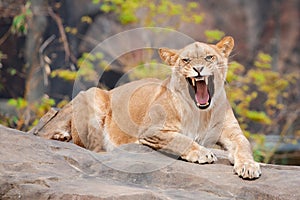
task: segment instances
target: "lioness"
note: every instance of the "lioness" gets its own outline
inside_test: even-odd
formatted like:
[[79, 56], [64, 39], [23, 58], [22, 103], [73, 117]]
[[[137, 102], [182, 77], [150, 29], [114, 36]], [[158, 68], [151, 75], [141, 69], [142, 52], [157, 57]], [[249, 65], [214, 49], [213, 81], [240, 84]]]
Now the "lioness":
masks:
[[258, 178], [261, 174], [260, 166], [253, 159], [249, 143], [243, 134], [225, 94], [224, 85], [227, 69], [228, 57], [234, 47], [234, 41], [232, 37], [225, 37], [215, 45], [197, 42], [191, 44], [179, 50], [163, 48], [159, 49], [161, 59], [173, 69], [170, 77], [163, 81], [152, 79], [139, 80], [121, 86], [109, 91], [93, 88], [79, 94], [39, 130], [35, 130], [36, 134], [46, 138], [61, 140], [72, 140], [76, 144], [95, 152], [108, 151], [122, 144], [137, 142], [152, 147], [153, 149], [165, 151], [179, 156], [186, 161], [202, 163], [212, 163], [218, 159], [207, 147], [217, 143], [229, 152], [229, 159], [234, 165], [234, 170], [240, 177], [250, 179]]

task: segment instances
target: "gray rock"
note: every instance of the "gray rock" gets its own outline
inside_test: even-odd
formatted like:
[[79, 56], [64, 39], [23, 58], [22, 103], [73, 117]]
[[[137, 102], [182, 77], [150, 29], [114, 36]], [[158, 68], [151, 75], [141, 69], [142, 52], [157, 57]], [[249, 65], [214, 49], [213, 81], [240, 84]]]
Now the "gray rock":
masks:
[[263, 174], [261, 178], [252, 181], [244, 180], [233, 174], [233, 167], [227, 164], [223, 153], [217, 152], [221, 161], [214, 164], [201, 165], [186, 162], [157, 152], [144, 146], [132, 144], [124, 146], [112, 152], [100, 154], [95, 153], [79, 147], [71, 143], [47, 140], [22, 132], [0, 126], [0, 199], [120, 199], [124, 200], [147, 199], [264, 199], [300, 199], [300, 167], [290, 166], [262, 165]]

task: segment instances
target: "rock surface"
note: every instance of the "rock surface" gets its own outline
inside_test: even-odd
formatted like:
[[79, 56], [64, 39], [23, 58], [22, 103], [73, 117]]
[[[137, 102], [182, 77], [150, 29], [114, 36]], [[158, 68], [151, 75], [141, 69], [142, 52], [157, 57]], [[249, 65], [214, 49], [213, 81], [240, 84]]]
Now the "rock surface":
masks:
[[0, 199], [120, 199], [124, 200], [145, 199], [262, 199], [300, 199], [300, 167], [288, 166], [262, 165], [263, 177], [253, 181], [243, 180], [233, 174], [232, 167], [223, 159], [216, 164], [204, 165], [189, 163], [167, 156], [140, 145], [128, 145], [109, 153], [98, 154], [81, 148], [73, 144], [47, 140], [21, 132], [0, 126]]

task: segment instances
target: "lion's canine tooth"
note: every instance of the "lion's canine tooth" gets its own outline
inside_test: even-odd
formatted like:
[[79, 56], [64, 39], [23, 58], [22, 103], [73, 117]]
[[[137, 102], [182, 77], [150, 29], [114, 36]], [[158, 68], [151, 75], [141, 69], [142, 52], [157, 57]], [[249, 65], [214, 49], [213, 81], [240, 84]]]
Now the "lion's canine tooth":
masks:
[[195, 86], [195, 79], [193, 78], [191, 78], [192, 82], [192, 85]]
[[207, 86], [208, 84], [208, 79], [207, 75], [204, 79], [206, 84]]

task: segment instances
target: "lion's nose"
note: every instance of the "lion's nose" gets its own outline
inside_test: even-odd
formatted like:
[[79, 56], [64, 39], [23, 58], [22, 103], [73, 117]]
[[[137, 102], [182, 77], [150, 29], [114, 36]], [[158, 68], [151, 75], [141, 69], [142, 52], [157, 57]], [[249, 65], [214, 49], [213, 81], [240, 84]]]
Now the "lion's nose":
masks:
[[201, 71], [205, 68], [202, 66], [196, 66], [192, 68], [198, 73], [197, 77], [201, 77]]

